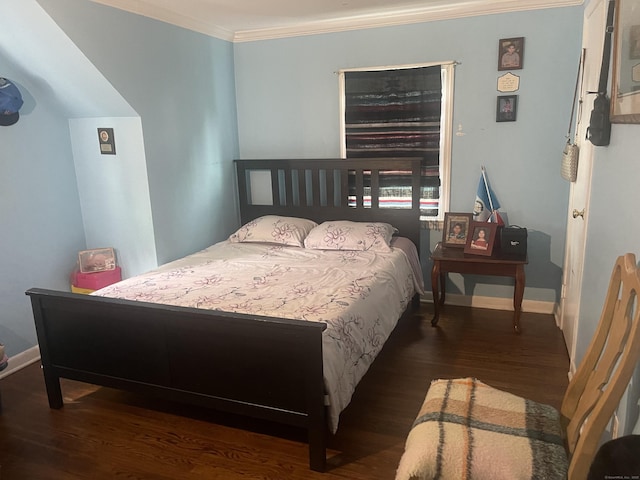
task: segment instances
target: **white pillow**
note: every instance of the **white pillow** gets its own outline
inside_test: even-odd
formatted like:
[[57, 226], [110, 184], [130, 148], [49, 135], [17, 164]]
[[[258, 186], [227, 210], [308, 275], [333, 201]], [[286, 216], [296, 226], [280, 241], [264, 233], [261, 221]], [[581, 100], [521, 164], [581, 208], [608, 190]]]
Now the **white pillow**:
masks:
[[393, 235], [398, 230], [386, 223], [342, 221], [329, 221], [321, 224], [313, 229], [304, 240], [304, 246], [310, 249], [333, 250], [346, 250], [391, 252], [389, 244]]
[[273, 243], [293, 246], [304, 247], [303, 241], [307, 235], [317, 224], [311, 220], [294, 217], [287, 217], [272, 215], [267, 215], [253, 220], [244, 225], [229, 237], [230, 241], [235, 243], [246, 242], [256, 242]]

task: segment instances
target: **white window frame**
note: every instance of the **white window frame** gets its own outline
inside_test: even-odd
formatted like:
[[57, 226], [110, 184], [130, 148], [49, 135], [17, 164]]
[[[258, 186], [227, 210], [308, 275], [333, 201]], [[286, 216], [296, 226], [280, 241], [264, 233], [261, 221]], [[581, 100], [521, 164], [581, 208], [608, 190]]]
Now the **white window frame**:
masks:
[[340, 154], [342, 158], [346, 158], [345, 91], [345, 73], [361, 71], [379, 71], [405, 69], [420, 68], [441, 65], [442, 90], [440, 132], [439, 172], [440, 180], [440, 191], [438, 217], [430, 217], [428, 221], [443, 222], [445, 212], [449, 211], [451, 186], [450, 178], [453, 125], [454, 72], [457, 62], [453, 61], [438, 62], [398, 65], [354, 68], [348, 69], [342, 69], [338, 71], [339, 82], [340, 120]]

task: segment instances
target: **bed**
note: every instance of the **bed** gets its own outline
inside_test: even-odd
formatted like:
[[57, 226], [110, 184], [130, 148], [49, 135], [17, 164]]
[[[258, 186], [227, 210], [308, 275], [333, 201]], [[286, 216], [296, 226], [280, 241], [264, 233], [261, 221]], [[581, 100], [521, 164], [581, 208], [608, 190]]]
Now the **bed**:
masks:
[[[31, 299], [50, 408], [63, 407], [60, 377], [114, 388], [156, 395], [172, 400], [274, 421], [308, 430], [310, 469], [324, 471], [328, 433], [336, 429], [339, 413], [349, 402], [350, 392], [337, 402], [339, 395], [327, 390], [327, 379], [333, 367], [326, 363], [327, 338], [338, 331], [309, 305], [294, 306], [301, 318], [274, 307], [273, 294], [250, 297], [229, 283], [215, 305], [203, 305], [199, 288], [206, 283], [225, 282], [225, 275], [215, 274], [223, 263], [242, 263], [234, 255], [250, 255], [252, 259], [276, 258], [278, 276], [271, 270], [247, 278], [247, 284], [269, 278], [287, 279], [280, 270], [291, 270], [297, 265], [310, 266], [323, 249], [310, 249], [239, 241], [231, 239], [164, 266], [145, 277], [136, 277], [88, 295], [33, 288], [26, 292]], [[387, 223], [396, 227], [398, 235], [419, 246], [420, 228], [419, 214], [420, 158], [395, 158], [391, 159], [237, 160], [238, 197], [243, 228], [267, 217], [307, 219], [320, 225], [337, 220]], [[411, 187], [411, 196], [386, 206], [380, 200], [381, 185], [391, 177], [404, 179]], [[188, 301], [174, 302], [156, 297], [158, 290], [171, 297], [177, 295], [155, 282], [161, 277], [172, 280], [179, 288], [194, 293]], [[335, 251], [345, 261], [368, 261], [368, 252]], [[391, 318], [388, 326], [371, 340], [379, 350], [398, 319]], [[417, 305], [419, 285], [402, 284], [413, 298], [402, 306]], [[297, 284], [291, 288], [313, 288], [314, 278], [297, 270], [296, 276], [310, 279], [305, 285]], [[174, 280], [194, 274], [197, 289]], [[350, 292], [351, 297], [334, 297], [331, 304], [348, 303], [360, 293]], [[219, 302], [231, 295], [243, 295], [242, 301]], [[351, 373], [353, 389], [364, 372]], [[196, 273], [196, 264], [204, 264], [209, 271]], [[363, 370], [376, 358], [374, 353]], [[374, 316], [365, 310], [361, 317]], [[271, 307], [260, 302], [266, 298]], [[372, 256], [386, 258], [386, 253]]]

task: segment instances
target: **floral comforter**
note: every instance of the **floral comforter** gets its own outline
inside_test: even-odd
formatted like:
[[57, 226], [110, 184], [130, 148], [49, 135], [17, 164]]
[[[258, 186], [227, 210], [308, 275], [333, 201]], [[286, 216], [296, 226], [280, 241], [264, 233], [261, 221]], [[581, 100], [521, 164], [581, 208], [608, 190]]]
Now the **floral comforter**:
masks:
[[232, 243], [225, 240], [202, 251], [167, 264], [154, 271], [125, 280], [97, 291], [94, 295], [173, 305], [321, 322], [326, 322], [327, 328], [323, 334], [323, 351], [325, 386], [329, 402], [329, 426], [334, 433], [337, 429], [339, 414], [349, 403], [356, 386], [379, 352], [416, 291], [422, 291], [421, 276], [414, 274], [407, 256], [401, 248], [392, 248], [390, 253], [359, 251], [328, 251], [254, 243]]

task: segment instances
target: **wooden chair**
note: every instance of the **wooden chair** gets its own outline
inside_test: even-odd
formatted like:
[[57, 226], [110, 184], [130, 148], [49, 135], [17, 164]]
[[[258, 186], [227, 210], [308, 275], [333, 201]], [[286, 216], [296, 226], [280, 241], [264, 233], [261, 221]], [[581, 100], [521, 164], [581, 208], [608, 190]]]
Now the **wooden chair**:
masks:
[[589, 347], [568, 387], [560, 410], [495, 389], [475, 379], [434, 380], [407, 439], [405, 449], [398, 468], [396, 480], [425, 479], [475, 479], [508, 480], [536, 478], [582, 480], [586, 478], [606, 426], [613, 415], [630, 380], [640, 356], [640, 277], [634, 255], [629, 253], [618, 258], [614, 267], [599, 324]]

